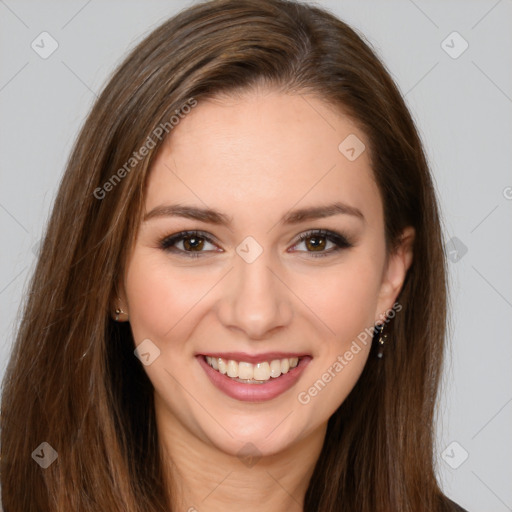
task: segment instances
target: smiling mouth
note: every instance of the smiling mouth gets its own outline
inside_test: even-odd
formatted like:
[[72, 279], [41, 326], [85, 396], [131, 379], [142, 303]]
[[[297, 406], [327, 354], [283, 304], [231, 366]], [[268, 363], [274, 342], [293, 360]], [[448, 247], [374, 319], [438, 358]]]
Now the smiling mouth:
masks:
[[301, 358], [297, 357], [286, 358], [260, 362], [255, 364], [247, 362], [224, 359], [219, 357], [204, 356], [206, 363], [218, 372], [228, 377], [237, 382], [252, 384], [264, 384], [285, 374], [297, 366]]

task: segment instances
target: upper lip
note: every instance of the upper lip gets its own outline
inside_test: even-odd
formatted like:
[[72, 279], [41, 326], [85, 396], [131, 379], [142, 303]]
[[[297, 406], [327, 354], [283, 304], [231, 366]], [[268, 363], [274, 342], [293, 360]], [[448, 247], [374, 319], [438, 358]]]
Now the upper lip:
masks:
[[253, 355], [241, 352], [209, 352], [198, 354], [198, 355], [224, 359], [225, 360], [234, 360], [240, 362], [246, 362], [254, 364], [261, 362], [297, 357], [298, 358], [309, 356], [309, 354], [303, 353], [270, 352], [259, 354], [253, 354]]

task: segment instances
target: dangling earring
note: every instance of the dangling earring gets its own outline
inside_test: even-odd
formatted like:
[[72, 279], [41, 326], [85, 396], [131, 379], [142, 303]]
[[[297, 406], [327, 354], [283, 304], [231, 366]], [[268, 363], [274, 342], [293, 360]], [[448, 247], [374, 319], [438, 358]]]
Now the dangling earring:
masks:
[[377, 356], [380, 360], [383, 356], [384, 350], [384, 345], [388, 339], [388, 334], [383, 334], [384, 326], [386, 324], [382, 323], [379, 331], [378, 348]]

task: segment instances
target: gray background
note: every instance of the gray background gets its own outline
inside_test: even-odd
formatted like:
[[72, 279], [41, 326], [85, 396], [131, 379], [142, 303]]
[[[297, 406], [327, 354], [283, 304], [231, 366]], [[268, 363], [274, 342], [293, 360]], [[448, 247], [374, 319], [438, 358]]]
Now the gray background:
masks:
[[[451, 314], [448, 354], [436, 433], [438, 472], [444, 491], [471, 512], [512, 511], [512, 398], [510, 321], [512, 310], [512, 143], [512, 0], [472, 1], [434, 1], [406, 0], [382, 2], [318, 1], [364, 34], [376, 49], [402, 90], [424, 140], [441, 202], [444, 224], [444, 236], [450, 252]], [[94, 100], [112, 69], [131, 48], [163, 20], [190, 4], [183, 1], [114, 1], [84, 0], [39, 2], [0, 0], [0, 223], [2, 246], [0, 257], [0, 377], [4, 372], [12, 344], [18, 306], [35, 263], [35, 253], [75, 136]], [[42, 46], [40, 34], [45, 30], [59, 43], [56, 51], [45, 60], [31, 48], [32, 41]], [[470, 47], [455, 59], [466, 40]], [[463, 39], [448, 35], [457, 30]]]

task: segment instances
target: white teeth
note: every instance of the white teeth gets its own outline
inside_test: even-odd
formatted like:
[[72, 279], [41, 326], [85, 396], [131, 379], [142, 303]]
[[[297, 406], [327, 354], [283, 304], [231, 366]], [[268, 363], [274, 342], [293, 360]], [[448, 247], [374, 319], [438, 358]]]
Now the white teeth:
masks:
[[227, 365], [226, 363], [222, 358], [218, 358], [218, 371], [222, 374], [226, 374], [227, 370]]
[[268, 362], [263, 362], [261, 363], [257, 363], [254, 367], [254, 379], [260, 381], [265, 381], [270, 379], [270, 366]]
[[254, 378], [254, 369], [252, 364], [245, 362], [242, 362], [238, 363], [238, 373], [239, 373], [238, 377], [241, 379], [246, 380], [250, 380]]
[[227, 364], [227, 374], [229, 377], [236, 378], [238, 377], [238, 364], [237, 362], [233, 360], [229, 360]]
[[270, 373], [271, 377], [276, 378], [280, 376], [281, 374], [281, 361], [279, 360], [272, 360], [270, 364]]
[[210, 356], [206, 356], [206, 362], [213, 368], [222, 374], [226, 374], [230, 377], [236, 380], [259, 382], [267, 381], [271, 378], [277, 378], [282, 374], [286, 374], [289, 370], [294, 368], [298, 365], [299, 359], [298, 357], [280, 359], [276, 359], [269, 362], [266, 361], [254, 364], [242, 361], [238, 362], [234, 360], [226, 360], [222, 358], [215, 358]]

